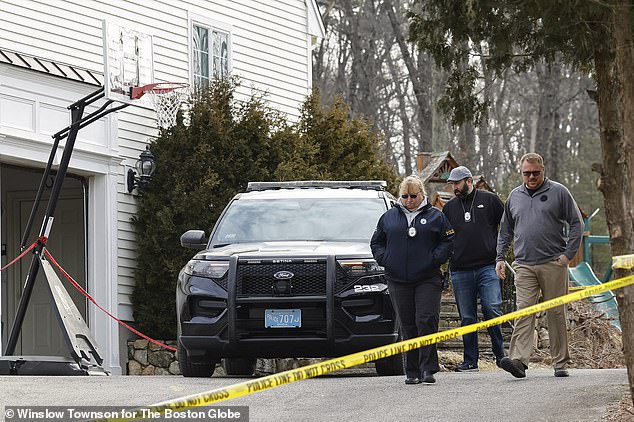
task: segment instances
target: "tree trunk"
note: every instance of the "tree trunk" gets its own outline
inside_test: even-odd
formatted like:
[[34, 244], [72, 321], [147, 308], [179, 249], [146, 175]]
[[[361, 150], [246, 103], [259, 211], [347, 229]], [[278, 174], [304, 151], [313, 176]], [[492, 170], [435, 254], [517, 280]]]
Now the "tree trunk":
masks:
[[528, 150], [529, 152], [533, 152], [536, 151], [537, 146], [536, 148], [537, 143], [536, 141], [537, 135], [537, 131], [539, 118], [538, 113], [534, 113], [536, 114], [531, 114], [530, 119], [530, 136]]
[[419, 150], [425, 152], [434, 151], [432, 101], [431, 99], [433, 79], [432, 60], [427, 54], [419, 50], [417, 60], [417, 72], [423, 93], [423, 101], [420, 101], [417, 95], [417, 101], [419, 105], [419, 123], [420, 127]]
[[[459, 164], [466, 166], [473, 172], [477, 171], [474, 165], [475, 159], [475, 135], [474, 126], [472, 121], [467, 121], [459, 126], [458, 144], [458, 148], [456, 152], [456, 158]], [[470, 50], [468, 42], [464, 41], [457, 47], [466, 52]], [[466, 73], [468, 66], [468, 60], [464, 59], [459, 65], [462, 71]], [[468, 57], [467, 53], [464, 54]]]
[[[614, 39], [616, 62], [604, 50], [595, 54], [595, 63], [603, 161], [600, 188], [604, 196], [606, 213], [613, 256], [631, 254], [634, 249], [634, 179], [632, 172], [634, 168], [633, 144], [634, 138], [634, 80], [631, 76], [631, 71], [634, 67], [634, 53], [632, 49], [631, 12], [629, 1], [622, 0], [617, 3], [614, 13]], [[624, 351], [631, 393], [634, 400], [634, 287], [630, 286], [616, 291], [622, 328]], [[632, 274], [632, 271], [616, 270], [615, 274], [617, 278]]]
[[[402, 13], [397, 16], [392, 0], [385, 0], [383, 6], [387, 13], [395, 35], [396, 41], [400, 49], [403, 61], [408, 71], [418, 107], [418, 113], [417, 113], [421, 136], [419, 142], [419, 150], [427, 152], [432, 150], [432, 143], [431, 134], [432, 130], [431, 119], [429, 88], [431, 84], [431, 67], [425, 60], [422, 64], [419, 59], [418, 67], [417, 68], [405, 38], [402, 27]], [[421, 77], [421, 66], [427, 66], [423, 68], [423, 74]]]
[[457, 159], [458, 163], [467, 167], [475, 174], [477, 172], [478, 166], [476, 162], [475, 151], [475, 134], [473, 122], [466, 122], [460, 126], [459, 137], [459, 147], [457, 155]]
[[540, 63], [536, 68], [539, 86], [539, 104], [536, 137], [535, 142], [535, 151], [543, 156], [547, 170], [547, 174], [554, 180], [560, 180], [560, 170], [559, 165], [563, 158], [559, 153], [558, 145], [561, 141], [558, 131], [560, 121], [559, 112], [559, 89], [561, 82], [561, 66], [559, 62], [553, 61], [552, 63], [546, 64]]
[[[478, 126], [479, 152], [480, 168], [485, 180], [497, 190], [500, 185], [496, 186], [494, 178], [493, 178], [496, 173], [495, 168], [495, 161], [493, 153], [495, 149], [491, 138], [490, 129], [491, 128], [489, 119], [483, 119]], [[486, 62], [483, 58], [481, 62], [483, 78], [483, 101], [491, 107], [493, 83], [493, 74]], [[480, 56], [483, 56], [481, 46], [477, 45], [477, 51]]]
[[405, 175], [412, 175], [412, 151], [410, 137], [410, 117], [407, 108], [407, 97], [404, 93], [401, 84], [399, 73], [394, 62], [389, 57], [386, 61], [392, 77], [397, 98], [399, 113], [399, 119], [402, 125], [402, 130], [403, 150]]
[[497, 124], [497, 133], [495, 136], [495, 152], [496, 170], [495, 177], [496, 189], [499, 190], [503, 185], [505, 179], [509, 176], [508, 167], [505, 156], [505, 151], [508, 146], [507, 135], [508, 114], [504, 109], [504, 103], [507, 91], [507, 84], [508, 72], [504, 72], [503, 76], [501, 79], [501, 87], [497, 95], [497, 97], [493, 102]]
[[[326, 52], [326, 38], [323, 38], [320, 42], [320, 46], [313, 51], [313, 67], [312, 71], [313, 75], [313, 86], [319, 86], [319, 82], [324, 80], [325, 65], [324, 56]], [[330, 23], [330, 12], [334, 6], [335, 0], [329, 0], [325, 7], [322, 17], [325, 31], [328, 32]], [[324, 92], [323, 87], [320, 87], [323, 93]]]

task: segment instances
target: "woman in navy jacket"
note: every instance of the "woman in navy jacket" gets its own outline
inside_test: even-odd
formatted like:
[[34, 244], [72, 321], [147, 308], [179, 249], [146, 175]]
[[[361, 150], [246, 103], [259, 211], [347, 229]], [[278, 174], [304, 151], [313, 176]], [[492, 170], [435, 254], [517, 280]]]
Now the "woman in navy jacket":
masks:
[[[370, 244], [374, 257], [378, 264], [384, 267], [391, 299], [400, 322], [402, 335], [406, 339], [434, 333], [438, 331], [442, 284], [440, 266], [449, 259], [453, 249], [454, 232], [448, 220], [440, 210], [431, 206], [426, 195], [422, 180], [416, 176], [407, 176], [400, 185], [400, 198], [396, 206], [384, 213], [379, 220]], [[406, 384], [435, 383], [434, 374], [439, 371], [438, 356], [435, 344], [406, 352]]]

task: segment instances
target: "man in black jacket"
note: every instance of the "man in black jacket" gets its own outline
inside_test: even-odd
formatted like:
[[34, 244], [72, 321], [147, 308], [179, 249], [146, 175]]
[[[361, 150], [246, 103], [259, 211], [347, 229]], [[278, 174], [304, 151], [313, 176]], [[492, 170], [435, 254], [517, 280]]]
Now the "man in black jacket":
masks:
[[[461, 166], [452, 170], [447, 182], [453, 185], [455, 197], [446, 203], [443, 210], [455, 231], [454, 253], [450, 262], [452, 284], [462, 326], [470, 325], [477, 322], [477, 299], [480, 298], [482, 313], [485, 319], [490, 319], [501, 315], [501, 293], [500, 282], [495, 270], [496, 248], [498, 228], [504, 209], [502, 202], [497, 195], [487, 191], [475, 189], [471, 172], [468, 168]], [[459, 372], [478, 371], [479, 350], [477, 332], [463, 335], [464, 360], [455, 370]], [[498, 325], [487, 329], [491, 338], [492, 348], [498, 364], [505, 354], [501, 329]]]
[[[371, 248], [377, 263], [385, 268], [385, 276], [393, 305], [398, 317], [404, 339], [409, 339], [437, 332], [438, 330], [442, 285], [440, 267], [450, 256], [453, 245], [453, 230], [446, 217], [429, 203], [421, 179], [416, 176], [408, 176], [401, 182], [399, 203], [381, 216], [371, 240]], [[435, 344], [406, 352], [406, 384], [435, 383], [434, 373], [439, 371], [438, 356]]]

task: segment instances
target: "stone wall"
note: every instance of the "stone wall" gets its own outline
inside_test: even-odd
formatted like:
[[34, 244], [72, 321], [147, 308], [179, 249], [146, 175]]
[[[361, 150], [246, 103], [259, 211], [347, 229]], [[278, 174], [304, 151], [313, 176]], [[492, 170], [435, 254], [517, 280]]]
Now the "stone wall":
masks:
[[[143, 339], [129, 340], [127, 344], [128, 352], [127, 375], [181, 375], [178, 362], [178, 357], [176, 352], [169, 350]], [[261, 376], [296, 368], [321, 361], [319, 359], [258, 359], [256, 365], [255, 374]], [[213, 375], [225, 375], [224, 369], [221, 365], [217, 365]], [[176, 347], [176, 341], [164, 341], [165, 344]]]
[[[177, 358], [177, 353], [143, 339], [139, 339], [133, 340], [127, 342], [128, 351], [127, 374], [130, 375], [181, 375]], [[176, 348], [176, 341], [167, 341], [163, 343]]]

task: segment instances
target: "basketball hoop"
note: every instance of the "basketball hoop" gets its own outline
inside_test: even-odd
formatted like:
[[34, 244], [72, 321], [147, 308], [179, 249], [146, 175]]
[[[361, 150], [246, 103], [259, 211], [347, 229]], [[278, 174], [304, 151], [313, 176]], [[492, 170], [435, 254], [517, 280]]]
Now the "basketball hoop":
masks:
[[154, 83], [138, 87], [133, 87], [129, 96], [133, 99], [138, 99], [145, 95], [149, 95], [157, 115], [157, 123], [160, 128], [166, 129], [175, 125], [177, 113], [180, 108], [181, 104], [185, 99], [189, 92], [189, 84], [185, 83], [161, 82], [163, 83]]

